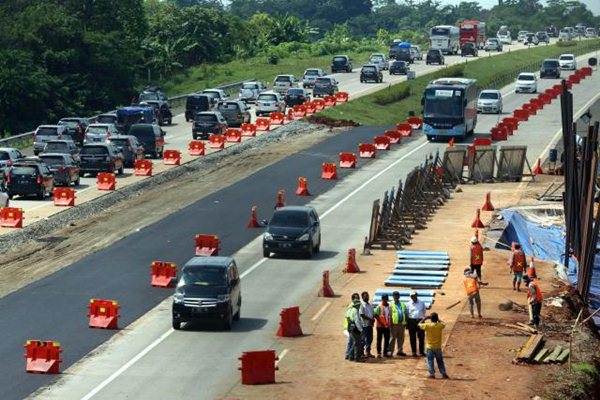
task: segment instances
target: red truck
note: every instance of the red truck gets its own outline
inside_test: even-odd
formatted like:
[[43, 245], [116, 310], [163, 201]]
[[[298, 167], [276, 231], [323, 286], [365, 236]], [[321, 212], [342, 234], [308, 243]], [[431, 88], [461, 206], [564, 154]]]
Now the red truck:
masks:
[[485, 27], [485, 23], [475, 20], [465, 20], [460, 23], [459, 28], [459, 37], [461, 48], [464, 43], [470, 42], [475, 44], [477, 48], [481, 49], [484, 47], [486, 40]]

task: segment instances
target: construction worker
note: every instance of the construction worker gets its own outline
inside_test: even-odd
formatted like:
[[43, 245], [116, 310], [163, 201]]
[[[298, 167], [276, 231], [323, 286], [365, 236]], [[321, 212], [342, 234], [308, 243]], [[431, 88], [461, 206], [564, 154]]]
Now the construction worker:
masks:
[[482, 279], [481, 269], [483, 262], [483, 248], [478, 239], [476, 235], [471, 238], [470, 255], [470, 265], [471, 273], [475, 272], [480, 283]]
[[352, 306], [348, 308], [346, 312], [347, 330], [353, 342], [352, 349], [349, 360], [359, 362], [363, 361], [363, 348], [361, 339], [363, 326], [362, 319], [359, 314], [359, 310], [361, 303], [360, 298], [354, 298], [353, 301]]
[[390, 343], [390, 352], [393, 356], [394, 353], [396, 342], [398, 346], [397, 356], [407, 356], [403, 351], [403, 347], [405, 335], [405, 329], [408, 318], [408, 314], [406, 305], [400, 301], [400, 295], [398, 291], [394, 291], [392, 294], [394, 299], [390, 305], [391, 318], [390, 335], [391, 336]]
[[388, 294], [383, 294], [381, 298], [381, 303], [375, 308], [374, 312], [375, 318], [377, 322], [376, 327], [377, 336], [376, 340], [377, 354], [377, 358], [381, 358], [383, 353], [383, 357], [389, 357], [392, 355], [389, 351], [390, 327], [391, 322], [390, 319], [390, 307], [388, 302], [389, 298]]
[[534, 263], [534, 257], [531, 257], [530, 262], [528, 265], [526, 272], [526, 274], [531, 280], [536, 279], [538, 279]]
[[527, 293], [529, 313], [530, 313], [530, 319], [529, 324], [533, 326], [537, 329], [540, 323], [540, 317], [543, 299], [543, 295], [539, 282], [535, 279], [530, 279], [527, 275], [524, 277], [524, 281], [528, 289]]
[[[430, 379], [435, 379], [434, 358], [436, 362], [439, 370], [445, 380], [450, 377], [446, 373], [442, 350], [442, 332], [445, 327], [445, 324], [439, 320], [438, 314], [434, 312], [430, 317], [424, 317], [419, 324], [419, 328], [425, 332], [427, 357], [426, 359]], [[426, 322], [429, 318], [432, 322]]]
[[527, 266], [526, 256], [522, 250], [520, 244], [516, 243], [514, 245], [514, 249], [511, 254], [507, 263], [510, 267], [510, 271], [512, 272], [513, 276], [513, 290], [520, 291], [520, 287], [523, 276], [523, 272], [526, 270]]
[[369, 300], [369, 295], [366, 291], [361, 293], [362, 302], [359, 311], [363, 324], [362, 339], [362, 343], [364, 347], [365, 356], [370, 358], [374, 357], [371, 352], [371, 347], [373, 339], [373, 327], [375, 319], [374, 316], [374, 309], [372, 305]]
[[426, 307], [424, 303], [418, 299], [416, 291], [412, 291], [410, 296], [410, 300], [407, 305], [408, 317], [407, 326], [409, 333], [410, 343], [413, 357], [417, 357], [417, 338], [418, 341], [419, 356], [425, 356], [424, 349], [424, 331], [418, 326], [420, 321], [425, 317], [426, 311]]
[[358, 293], [353, 293], [351, 296], [351, 303], [347, 306], [344, 317], [344, 331], [348, 336], [348, 340], [346, 350], [346, 354], [345, 358], [349, 361], [352, 357], [354, 352], [354, 340], [348, 329], [348, 317], [352, 315], [352, 311], [354, 300], [360, 300], [360, 297]]
[[467, 294], [469, 303], [471, 318], [474, 318], [474, 303], [476, 306], [479, 319], [482, 318], [481, 311], [481, 301], [479, 291], [479, 284], [476, 273], [475, 275], [470, 268], [464, 268], [464, 285], [466, 293]]

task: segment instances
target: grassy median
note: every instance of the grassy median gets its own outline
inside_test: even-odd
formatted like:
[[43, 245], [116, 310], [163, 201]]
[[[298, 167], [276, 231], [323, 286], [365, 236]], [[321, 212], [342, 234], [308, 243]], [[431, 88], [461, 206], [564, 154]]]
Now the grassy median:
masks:
[[576, 55], [580, 55], [600, 49], [600, 39], [596, 39], [559, 45], [541, 46], [508, 52], [504, 54], [492, 57], [488, 57], [484, 52], [480, 52], [480, 57], [475, 59], [469, 58], [467, 63], [458, 64], [418, 77], [414, 80], [402, 82], [339, 106], [323, 111], [318, 115], [336, 120], [350, 120], [363, 125], [385, 126], [394, 124], [402, 120], [412, 112], [419, 116], [421, 112], [421, 99], [425, 86], [433, 79], [450, 76], [454, 77], [461, 76], [476, 79], [481, 89], [500, 88], [514, 81], [518, 72], [531, 71], [538, 71], [542, 60], [548, 58], [556, 58], [563, 53], [572, 53]]

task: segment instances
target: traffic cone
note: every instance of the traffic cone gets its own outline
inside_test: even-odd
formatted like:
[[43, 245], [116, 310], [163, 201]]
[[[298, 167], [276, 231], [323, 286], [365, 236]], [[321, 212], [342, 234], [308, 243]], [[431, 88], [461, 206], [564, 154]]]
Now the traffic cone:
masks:
[[261, 226], [258, 221], [257, 214], [257, 206], [252, 206], [251, 210], [251, 214], [250, 219], [247, 225], [247, 228], [257, 228], [261, 227]]
[[455, 138], [454, 140], [453, 136], [449, 141], [448, 143], [448, 147], [454, 147]]
[[484, 205], [481, 208], [482, 211], [494, 211], [495, 209], [491, 202], [491, 193], [489, 192], [486, 193], [485, 201]]
[[349, 273], [356, 273], [360, 272], [360, 270], [356, 262], [356, 258], [355, 257], [356, 253], [356, 249], [348, 249], [348, 254], [346, 268], [345, 266], [344, 272]]
[[298, 180], [298, 185], [295, 193], [299, 196], [309, 196], [311, 195], [308, 189], [307, 179], [304, 177], [299, 177]]
[[544, 173], [542, 168], [541, 165], [541, 161], [538, 157], [538, 159], [534, 167], [532, 172], [534, 176], [537, 175], [543, 174]]
[[485, 227], [483, 223], [480, 218], [480, 210], [478, 209], [477, 208], [475, 217], [471, 225], [472, 228], [483, 228]]
[[275, 208], [276, 209], [280, 208], [285, 207], [285, 191], [282, 189], [280, 189], [277, 193]]

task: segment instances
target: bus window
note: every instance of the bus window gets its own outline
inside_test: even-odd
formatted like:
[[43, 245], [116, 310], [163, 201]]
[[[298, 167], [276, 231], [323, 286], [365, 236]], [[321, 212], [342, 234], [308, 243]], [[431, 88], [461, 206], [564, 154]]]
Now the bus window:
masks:
[[425, 107], [424, 111], [425, 117], [462, 117], [464, 108], [463, 97], [460, 90], [444, 89], [427, 89], [425, 93]]

